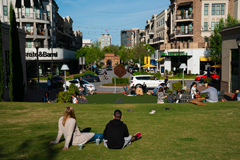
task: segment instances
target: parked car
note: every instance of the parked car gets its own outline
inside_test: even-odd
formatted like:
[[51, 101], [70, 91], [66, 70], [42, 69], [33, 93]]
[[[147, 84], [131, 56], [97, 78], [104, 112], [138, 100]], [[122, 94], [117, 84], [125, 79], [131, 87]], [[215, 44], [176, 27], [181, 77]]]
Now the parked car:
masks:
[[152, 75], [136, 75], [138, 76], [133, 76], [131, 79], [130, 83], [130, 87], [132, 87], [133, 83], [136, 87], [140, 87], [143, 85], [144, 81], [145, 83], [148, 89], [149, 88], [156, 88], [159, 84], [163, 84], [164, 82], [164, 80], [161, 80]]
[[55, 77], [51, 77], [53, 78], [53, 82], [52, 83], [53, 87], [56, 87], [58, 82], [63, 82], [64, 84], [64, 79], [60, 76], [53, 76]]
[[[199, 76], [195, 77], [195, 80], [198, 81], [203, 81], [205, 77], [206, 79], [207, 77], [207, 75], [197, 75]], [[212, 78], [214, 79], [212, 80], [219, 80], [220, 78], [220, 76], [216, 74], [211, 73], [210, 76]]]
[[[87, 74], [83, 76], [82, 75], [82, 79], [87, 81], [90, 82], [100, 82], [100, 80], [99, 76], [96, 76], [91, 74]], [[78, 79], [81, 77], [78, 77], [74, 79]]]
[[106, 70], [112, 70], [112, 66], [108, 65], [106, 68]]
[[[72, 83], [76, 85], [75, 86], [79, 87], [78, 88], [80, 87], [79, 80], [77, 79], [72, 79], [74, 80], [66, 81], [66, 87], [68, 88]], [[95, 89], [96, 91], [94, 84], [92, 84], [85, 80], [83, 80], [84, 84], [88, 89], [89, 91], [90, 87], [91, 85], [94, 91]], [[63, 89], [65, 86], [65, 84], [63, 84]]]

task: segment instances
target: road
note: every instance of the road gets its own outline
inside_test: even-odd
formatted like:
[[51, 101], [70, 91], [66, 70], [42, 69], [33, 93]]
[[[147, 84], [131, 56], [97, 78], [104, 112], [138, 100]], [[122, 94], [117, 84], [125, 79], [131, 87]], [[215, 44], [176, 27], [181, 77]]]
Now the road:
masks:
[[[101, 82], [95, 82], [97, 83], [91, 82], [89, 82], [94, 84], [96, 89], [98, 90], [96, 91], [113, 91], [114, 93], [114, 87], [108, 88], [110, 87], [103, 88], [105, 87], [99, 87], [104, 83], [112, 83], [112, 77], [116, 77], [116, 74], [115, 76], [114, 71], [107, 71], [108, 80], [107, 78], [107, 80], [103, 79], [103, 75], [101, 73], [99, 76], [101, 80]], [[187, 88], [190, 88], [190, 86], [194, 80], [185, 80]], [[170, 86], [170, 90], [172, 88], [171, 84], [179, 81], [181, 80], [173, 80], [169, 79]], [[127, 74], [123, 77], [129, 77], [127, 78], [131, 79], [132, 75], [127, 72]], [[118, 90], [116, 91], [123, 91], [123, 88], [121, 87], [116, 89]], [[198, 84], [196, 85], [199, 85], [199, 82], [198, 81], [194, 81]]]

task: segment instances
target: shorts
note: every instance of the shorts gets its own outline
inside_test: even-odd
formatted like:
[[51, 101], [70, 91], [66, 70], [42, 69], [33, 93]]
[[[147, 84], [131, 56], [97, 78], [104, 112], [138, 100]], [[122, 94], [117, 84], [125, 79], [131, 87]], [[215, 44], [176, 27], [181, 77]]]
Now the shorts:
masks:
[[[122, 149], [126, 147], [131, 141], [131, 136], [127, 136], [129, 137], [124, 137], [124, 144]], [[104, 146], [108, 148], [107, 143], [108, 140], [103, 139], [104, 145]]]

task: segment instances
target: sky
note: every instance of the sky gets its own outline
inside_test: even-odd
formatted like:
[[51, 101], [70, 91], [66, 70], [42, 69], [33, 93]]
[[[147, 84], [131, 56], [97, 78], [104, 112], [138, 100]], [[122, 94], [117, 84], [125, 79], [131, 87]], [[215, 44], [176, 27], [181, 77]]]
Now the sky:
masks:
[[83, 34], [83, 39], [92, 39], [93, 42], [97, 41], [99, 37], [103, 34], [110, 34], [112, 37], [112, 44], [116, 45], [120, 45], [120, 30], [130, 30], [131, 28], [135, 28], [144, 29], [146, 24], [146, 20], [151, 19], [152, 15], [161, 13], [163, 10], [168, 8], [170, 4], [170, 0], [108, 0], [55, 0], [59, 8], [59, 14], [63, 17], [70, 16], [73, 20], [73, 30], [80, 30]]

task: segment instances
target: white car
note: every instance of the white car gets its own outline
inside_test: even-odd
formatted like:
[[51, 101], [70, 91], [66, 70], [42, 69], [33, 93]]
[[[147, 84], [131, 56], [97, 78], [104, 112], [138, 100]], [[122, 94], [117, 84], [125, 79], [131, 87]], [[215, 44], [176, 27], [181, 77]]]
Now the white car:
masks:
[[[76, 86], [79, 88], [80, 87], [79, 80], [77, 79], [72, 79], [74, 80], [66, 81], [66, 85], [67, 89], [73, 82], [75, 85]], [[95, 86], [91, 83], [88, 82], [84, 80], [81, 81], [83, 81], [85, 86], [86, 86], [88, 90], [90, 90], [90, 86], [92, 86], [92, 89], [96, 91]], [[63, 85], [63, 88], [65, 88], [65, 82]]]
[[133, 83], [137, 88], [141, 86], [142, 86], [144, 82], [145, 82], [145, 83], [148, 89], [149, 88], [155, 88], [160, 84], [165, 83], [164, 80], [161, 80], [152, 75], [136, 75], [138, 76], [133, 76], [131, 79], [130, 87], [132, 87]]

